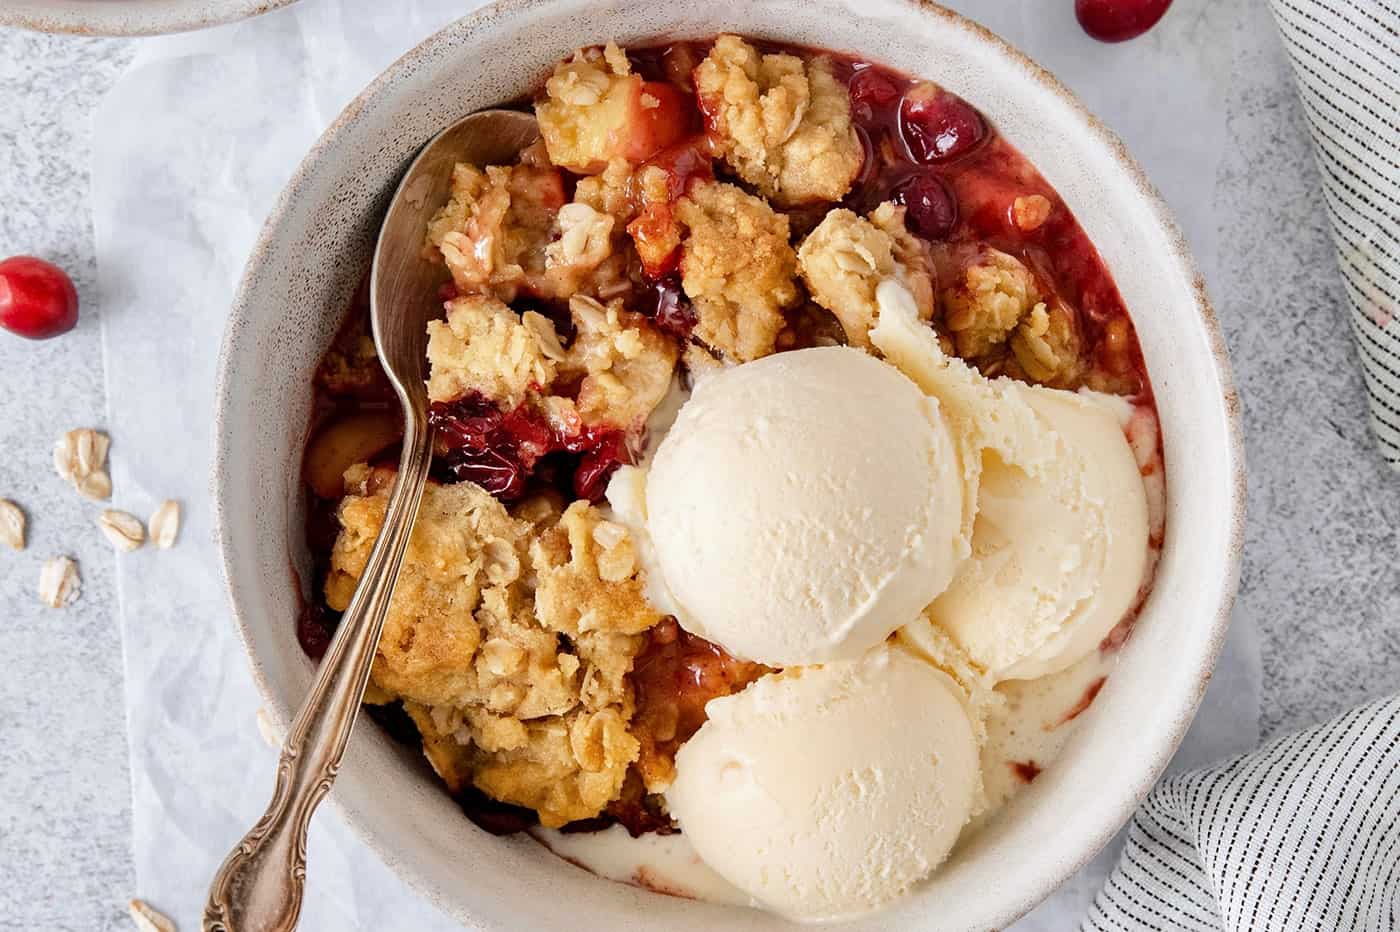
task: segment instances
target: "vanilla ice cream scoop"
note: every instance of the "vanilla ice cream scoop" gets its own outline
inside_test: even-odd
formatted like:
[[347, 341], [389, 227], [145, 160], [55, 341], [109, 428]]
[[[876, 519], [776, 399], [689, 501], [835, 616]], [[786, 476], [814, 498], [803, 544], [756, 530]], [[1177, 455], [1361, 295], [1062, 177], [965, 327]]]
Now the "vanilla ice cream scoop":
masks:
[[1026, 389], [1025, 400], [1057, 438], [1060, 454], [1042, 469], [1028, 472], [991, 454], [984, 458], [971, 556], [949, 587], [934, 603], [929, 613], [996, 679], [1029, 679], [1059, 672], [1094, 650], [1133, 605], [1144, 577], [1148, 550], [1148, 516], [1145, 488], [1116, 411], [1102, 400], [1061, 391]]
[[1086, 392], [1076, 393], [1026, 385], [1009, 379], [986, 379], [965, 364], [942, 354], [932, 332], [918, 322], [912, 299], [898, 284], [886, 283], [877, 292], [882, 315], [870, 337], [879, 348], [923, 388], [941, 399], [965, 441], [981, 451], [971, 555], [928, 612], [993, 679], [1028, 679], [1059, 672], [1091, 652], [1132, 607], [1146, 574], [1149, 530], [1146, 490], [1123, 428], [1123, 400]]
[[897, 369], [856, 349], [828, 347], [781, 353], [710, 376], [699, 384], [657, 451], [645, 483], [645, 517], [651, 552], [682, 626], [745, 659], [784, 667], [858, 656], [919, 615], [946, 586], [968, 551], [963, 476], [957, 445], [938, 401], [925, 394]]
[[709, 701], [708, 720], [677, 753], [675, 781], [665, 794], [669, 810], [705, 863], [770, 910], [791, 918], [810, 921], [844, 919], [872, 911], [902, 895], [943, 861], [971, 814], [979, 784], [979, 748], [961, 694], [948, 676], [902, 649], [880, 645], [862, 658], [764, 676], [741, 693]]

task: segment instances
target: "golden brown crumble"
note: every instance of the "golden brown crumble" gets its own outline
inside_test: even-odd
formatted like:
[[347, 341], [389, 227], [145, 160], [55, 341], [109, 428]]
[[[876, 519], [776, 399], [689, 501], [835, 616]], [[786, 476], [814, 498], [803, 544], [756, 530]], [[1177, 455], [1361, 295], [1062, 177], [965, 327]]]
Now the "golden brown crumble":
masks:
[[575, 202], [585, 204], [602, 213], [610, 215], [614, 220], [616, 229], [623, 229], [635, 217], [635, 207], [631, 193], [633, 168], [625, 159], [613, 158], [602, 173], [582, 178], [577, 182], [574, 198]]
[[[477, 392], [509, 410], [529, 399], [540, 404], [548, 419], [565, 434], [576, 432], [580, 425], [606, 424], [627, 429], [643, 423], [668, 390], [678, 356], [677, 346], [641, 314], [626, 310], [620, 298], [605, 305], [586, 295], [575, 296], [569, 303], [576, 336], [566, 350], [551, 320], [532, 310], [520, 315], [495, 299], [477, 295], [450, 301], [447, 319], [428, 324], [429, 396], [432, 401], [448, 401]], [[576, 397], [549, 394], [558, 382], [576, 387]]]
[[935, 304], [934, 286], [936, 274], [929, 244], [909, 231], [906, 222], [907, 208], [889, 201], [879, 204], [868, 216], [868, 220], [891, 238], [896, 275], [913, 296], [921, 318], [926, 312], [932, 317]]
[[595, 48], [581, 49], [569, 60], [560, 63], [546, 83], [546, 99], [535, 107], [543, 139], [554, 164], [582, 173], [601, 171], [613, 154], [617, 134], [626, 118], [626, 109], [640, 79], [632, 75], [626, 55], [611, 41], [604, 49]]
[[509, 408], [520, 404], [530, 391], [546, 387], [555, 379], [559, 342], [549, 321], [535, 313], [528, 323], [511, 308], [490, 296], [472, 295], [450, 301], [445, 320], [428, 323], [429, 397], [431, 401], [449, 401], [475, 391]]
[[565, 204], [562, 178], [538, 143], [522, 154], [520, 165], [479, 168], [463, 163], [454, 168], [451, 199], [429, 223], [428, 249], [442, 256], [460, 293], [485, 293], [510, 303], [522, 292], [547, 299], [564, 299], [580, 291], [607, 299], [630, 289], [632, 281], [628, 254], [617, 246], [625, 231], [607, 209], [594, 204], [587, 195]]
[[1020, 321], [1040, 303], [1040, 293], [1032, 272], [1015, 257], [989, 247], [984, 247], [969, 254], [953, 281], [943, 292], [944, 322], [953, 335], [958, 356], [974, 360], [986, 356], [1005, 342]]
[[546, 95], [535, 107], [547, 151], [555, 164], [585, 175], [601, 172], [618, 157], [636, 164], [681, 138], [687, 131], [689, 96], [666, 82], [647, 82], [639, 75], [633, 74], [625, 53], [611, 42], [606, 47], [582, 49], [569, 60], [558, 65], [546, 85]]
[[1063, 301], [1054, 300], [1036, 306], [1017, 327], [1009, 341], [1019, 372], [1008, 363], [1006, 374], [1014, 376], [1022, 374], [1029, 380], [1054, 387], [1068, 387], [1077, 381], [1082, 374], [1082, 363], [1075, 314]]
[[340, 336], [323, 358], [316, 373], [316, 382], [330, 393], [336, 395], [370, 395], [384, 388], [385, 378], [372, 337], [366, 332]]
[[803, 242], [797, 254], [800, 271], [813, 300], [833, 313], [844, 328], [849, 345], [870, 349], [868, 333], [879, 318], [875, 292], [880, 282], [894, 277], [905, 284], [915, 298], [921, 320], [933, 317], [933, 292], [931, 267], [925, 246], [904, 230], [904, 208], [885, 202], [866, 221], [847, 209], [832, 210]]
[[612, 254], [611, 239], [615, 218], [584, 203], [572, 202], [561, 207], [558, 213], [559, 238], [546, 247], [546, 267], [551, 269], [571, 266], [586, 271], [593, 270]]
[[683, 289], [693, 302], [698, 317], [694, 335], [732, 362], [746, 362], [773, 353], [776, 336], [783, 326], [783, 310], [799, 297], [794, 281], [797, 269], [796, 256], [788, 240], [788, 217], [777, 213], [763, 200], [748, 194], [734, 185], [705, 181], [692, 184], [688, 195], [677, 203], [676, 216], [687, 229], [680, 262]]
[[[553, 826], [597, 815], [618, 792], [640, 745], [628, 730], [634, 703], [626, 677], [645, 640], [639, 635], [661, 618], [643, 598], [634, 546], [625, 528], [607, 521], [588, 502], [576, 502], [560, 515], [557, 502], [544, 496], [522, 504], [514, 517], [495, 499], [470, 482], [446, 486], [428, 484], [374, 663], [372, 681], [382, 698], [401, 698], [423, 734], [425, 754], [447, 784], [459, 790], [467, 779], [492, 798], [536, 809], [543, 824]], [[345, 609], [387, 508], [387, 471], [358, 466], [347, 472], [348, 494], [339, 511], [341, 525], [326, 586], [327, 603], [335, 610]]]
[[463, 163], [454, 167], [450, 201], [435, 215], [428, 227], [428, 243], [439, 250], [461, 293], [487, 293], [509, 303], [522, 291], [547, 296], [555, 295], [556, 289], [546, 275], [546, 250], [557, 230], [557, 213], [564, 204], [563, 182], [558, 170], [549, 165], [542, 152], [526, 152], [519, 165], [482, 168]]
[[[386, 692], [426, 704], [444, 704], [470, 699], [485, 703], [496, 680], [483, 680], [474, 661], [486, 627], [500, 629], [528, 612], [529, 604], [510, 588], [521, 578], [524, 525], [511, 518], [499, 501], [471, 483], [427, 486], [390, 608], [373, 669], [373, 681]], [[346, 482], [368, 494], [351, 493], [339, 508], [340, 533], [333, 548], [326, 586], [327, 605], [340, 612], [346, 608], [381, 526], [389, 497], [383, 482], [367, 485], [368, 467], [352, 467]]]
[[625, 310], [620, 298], [605, 306], [593, 298], [577, 296], [569, 302], [576, 333], [563, 367], [565, 373], [582, 377], [576, 402], [579, 415], [586, 424], [606, 423], [628, 428], [641, 424], [665, 395], [670, 385], [678, 354], [675, 343], [660, 332], [643, 315]]
[[782, 207], [817, 201], [837, 201], [846, 194], [863, 164], [864, 153], [851, 122], [849, 94], [833, 75], [829, 61], [820, 57], [805, 61], [791, 54], [762, 54], [735, 35], [722, 35], [695, 71], [697, 93], [724, 145], [726, 160], [742, 178]]
[[[531, 562], [537, 577], [535, 598], [537, 614], [544, 625], [574, 637], [600, 632], [627, 635], [638, 634], [655, 624], [661, 617], [644, 598], [635, 547], [625, 526], [605, 520], [598, 508], [579, 500], [566, 509], [556, 524], [536, 537], [530, 547]], [[619, 687], [624, 668], [607, 671]]]

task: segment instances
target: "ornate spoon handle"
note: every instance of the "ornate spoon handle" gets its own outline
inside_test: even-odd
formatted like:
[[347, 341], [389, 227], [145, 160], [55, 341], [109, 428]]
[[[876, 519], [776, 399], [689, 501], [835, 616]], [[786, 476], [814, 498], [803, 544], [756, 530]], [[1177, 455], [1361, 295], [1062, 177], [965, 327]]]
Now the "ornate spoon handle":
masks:
[[355, 592], [309, 692], [283, 744], [272, 801], [261, 819], [229, 854], [212, 882], [203, 918], [204, 932], [290, 932], [296, 928], [303, 898], [307, 833], [312, 813], [333, 784], [362, 700], [398, 573], [407, 547], [429, 469], [431, 440], [422, 410], [406, 410], [405, 436], [399, 471], [381, 530]]

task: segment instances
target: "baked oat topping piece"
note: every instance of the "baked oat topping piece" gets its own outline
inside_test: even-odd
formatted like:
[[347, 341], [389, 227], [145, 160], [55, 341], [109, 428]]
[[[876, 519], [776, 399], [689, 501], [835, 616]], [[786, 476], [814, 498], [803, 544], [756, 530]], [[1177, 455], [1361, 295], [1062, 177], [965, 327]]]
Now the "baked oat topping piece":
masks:
[[1080, 353], [1080, 343], [1074, 311], [1062, 301], [1054, 300], [1038, 305], [1018, 324], [1009, 341], [1019, 373], [1008, 364], [1007, 375], [1023, 374], [1028, 380], [1053, 387], [1067, 388], [1074, 386], [1082, 375], [1083, 365]]
[[817, 201], [836, 201], [845, 195], [863, 165], [864, 153], [851, 122], [849, 93], [833, 75], [829, 62], [820, 56], [806, 61], [789, 54], [762, 54], [734, 35], [722, 35], [694, 73], [701, 109], [725, 144], [725, 159], [741, 177], [782, 207]]
[[612, 253], [611, 238], [615, 222], [613, 217], [585, 203], [573, 202], [562, 206], [558, 213], [559, 238], [546, 247], [546, 269], [555, 269], [568, 267], [591, 272]]
[[[625, 678], [645, 640], [639, 634], [661, 617], [642, 598], [635, 553], [624, 528], [604, 521], [598, 509], [580, 501], [561, 514], [556, 497], [540, 496], [521, 503], [514, 515], [472, 483], [427, 487], [376, 658], [371, 683], [387, 695], [401, 698], [424, 738], [424, 754], [454, 792], [470, 782], [494, 798], [537, 809], [543, 824], [554, 826], [597, 815], [617, 794], [640, 745], [627, 731], [634, 704]], [[342, 531], [334, 549], [326, 591], [329, 606], [340, 611], [347, 604], [387, 508], [387, 482], [376, 477], [393, 471], [359, 466], [346, 473], [351, 494], [341, 506]]]
[[933, 312], [932, 266], [924, 244], [904, 229], [904, 208], [887, 202], [875, 210], [868, 221], [845, 209], [832, 210], [806, 238], [797, 253], [800, 272], [814, 301], [834, 314], [844, 328], [849, 345], [869, 349], [871, 345], [868, 334], [879, 318], [875, 290], [882, 281], [892, 278], [899, 280], [914, 296], [920, 319], [929, 320]]
[[508, 409], [522, 402], [530, 391], [548, 387], [555, 378], [561, 347], [549, 321], [535, 312], [528, 322], [502, 302], [484, 295], [471, 295], [448, 302], [446, 320], [429, 322], [427, 355], [430, 363], [428, 390], [431, 401], [450, 401], [475, 391]]
[[576, 294], [587, 294], [606, 300], [630, 291], [633, 284], [633, 261], [626, 247], [630, 202], [629, 183], [632, 175], [626, 163], [614, 162], [620, 169], [609, 168], [603, 175], [581, 179], [577, 186], [574, 201], [563, 206], [557, 214], [557, 238], [546, 247], [544, 277], [540, 290], [546, 295], [560, 300]]
[[914, 298], [920, 316], [927, 307], [931, 318], [935, 305], [935, 284], [936, 274], [929, 244], [911, 232], [907, 224], [907, 210], [905, 206], [886, 201], [877, 206], [868, 216], [868, 220], [891, 238], [897, 276]]
[[670, 385], [678, 355], [676, 344], [664, 335], [643, 315], [625, 310], [621, 299], [616, 299], [605, 306], [593, 298], [578, 295], [569, 302], [576, 333], [565, 360], [560, 366], [561, 374], [582, 378], [576, 402], [578, 414], [585, 424], [608, 424], [627, 429], [641, 424], [664, 397]]
[[[531, 562], [536, 575], [535, 606], [541, 624], [575, 638], [593, 633], [637, 635], [658, 622], [661, 616], [644, 598], [635, 544], [624, 526], [605, 520], [601, 511], [587, 502], [578, 500], [565, 510], [556, 524], [538, 535], [530, 547]], [[616, 665], [605, 672], [616, 685], [626, 670]]]
[[[495, 498], [470, 482], [446, 486], [430, 483], [426, 488], [390, 608], [373, 669], [373, 682], [392, 694], [428, 704], [491, 701], [496, 680], [479, 677], [476, 661], [479, 646], [499, 628], [519, 621], [522, 628], [529, 628], [529, 606], [509, 588], [520, 579], [522, 565], [519, 550], [524, 529]], [[369, 477], [380, 471], [361, 466], [347, 471], [347, 487], [378, 488], [371, 495], [348, 494], [339, 508], [340, 533], [333, 548], [325, 590], [327, 605], [340, 612], [346, 608], [383, 521], [389, 491]], [[536, 654], [544, 654], [550, 645], [537, 646]]]
[[372, 337], [367, 333], [359, 333], [338, 338], [322, 359], [315, 376], [317, 384], [332, 395], [345, 395], [368, 396], [385, 393], [386, 381]]
[[514, 747], [502, 747], [487, 754], [487, 745], [478, 745], [474, 761], [474, 784], [491, 797], [537, 810], [542, 825], [551, 828], [600, 814], [608, 803], [620, 795], [629, 765], [637, 756], [640, 742], [628, 732], [625, 718], [617, 707], [609, 707], [596, 710], [580, 709], [568, 716], [526, 723], [524, 743]]
[[425, 757], [454, 794], [471, 784], [493, 798], [536, 810], [543, 826], [556, 827], [600, 814], [606, 805], [620, 795], [628, 767], [637, 756], [639, 743], [629, 732], [622, 710], [614, 706], [595, 710], [580, 708], [567, 715], [526, 722], [473, 709], [460, 710], [405, 702], [404, 707], [421, 732]]
[[613, 218], [615, 222], [615, 229], [623, 229], [636, 216], [636, 205], [632, 194], [633, 176], [633, 166], [624, 159], [614, 157], [601, 173], [579, 179], [575, 187], [574, 201], [588, 206]]
[[[443, 719], [441, 724], [434, 718], [432, 708], [406, 699], [402, 704], [405, 712], [413, 722], [421, 737], [424, 756], [450, 792], [455, 795], [471, 784], [470, 736], [460, 723], [460, 713], [443, 706], [444, 712], [454, 712], [457, 716], [457, 722]], [[457, 730], [462, 730], [464, 741], [459, 741], [455, 735]]]
[[689, 128], [690, 103], [678, 89], [666, 83], [645, 81], [633, 72], [625, 54], [614, 42], [602, 48], [594, 47], [579, 50], [572, 58], [558, 65], [546, 84], [546, 98], [535, 105], [542, 136], [553, 163], [576, 172], [590, 174], [602, 171], [611, 160], [620, 158], [636, 164], [681, 138]]
[[479, 168], [462, 162], [453, 169], [450, 200], [428, 224], [428, 244], [440, 252], [460, 293], [485, 293], [509, 302], [522, 290], [536, 294], [551, 295], [545, 275], [546, 251], [557, 231], [557, 212], [566, 203], [562, 177], [539, 150], [529, 149], [523, 154], [519, 165]]
[[750, 195], [733, 185], [709, 181], [696, 181], [676, 206], [676, 216], [686, 229], [680, 260], [682, 287], [695, 306], [697, 321], [693, 335], [732, 362], [746, 362], [773, 353], [776, 336], [783, 326], [783, 309], [796, 301], [798, 293], [794, 280], [798, 261], [788, 239], [788, 217], [775, 212], [764, 200]]
[[1041, 298], [1034, 276], [1026, 266], [1014, 257], [990, 247], [984, 247], [968, 254], [950, 285], [943, 290], [944, 323], [952, 333], [958, 357], [974, 360], [985, 357], [1002, 346], [1020, 322], [1040, 304]]

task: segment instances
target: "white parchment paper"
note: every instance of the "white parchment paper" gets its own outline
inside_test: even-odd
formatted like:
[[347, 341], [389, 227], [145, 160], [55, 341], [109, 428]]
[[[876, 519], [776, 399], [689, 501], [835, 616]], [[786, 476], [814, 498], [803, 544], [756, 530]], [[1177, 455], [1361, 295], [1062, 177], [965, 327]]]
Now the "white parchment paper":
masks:
[[[137, 892], [195, 929], [209, 879], [228, 849], [263, 809], [271, 792], [274, 754], [259, 738], [254, 715], [260, 704], [226, 605], [212, 530], [209, 487], [214, 373], [225, 317], [246, 255], [275, 196], [313, 141], [344, 105], [399, 54], [478, 4], [435, 0], [305, 0], [279, 13], [201, 33], [151, 40], [99, 109], [95, 121], [93, 200], [116, 482], [135, 511], [171, 496], [184, 502], [185, 521], [178, 546], [157, 559], [119, 563], [120, 611], [125, 643]], [[1097, 44], [1078, 31], [1068, 4], [1035, 0], [957, 0], [949, 3], [1003, 35], [1055, 72], [1126, 141], [1175, 210], [1209, 282], [1216, 264], [1215, 180], [1223, 149], [1231, 54], [1224, 6], [1205, 0], [1178, 0], [1167, 19], [1144, 39], [1116, 47]], [[309, 881], [303, 928], [310, 930], [444, 930], [457, 928], [386, 869], [326, 806], [315, 821], [309, 845]], [[1252, 747], [1258, 738], [1259, 678], [1256, 632], [1247, 618], [1237, 618], [1215, 679], [1174, 766], [1194, 765]], [[1073, 925], [1101, 883], [1113, 856], [1112, 848], [1015, 928], [1060, 931]]]

